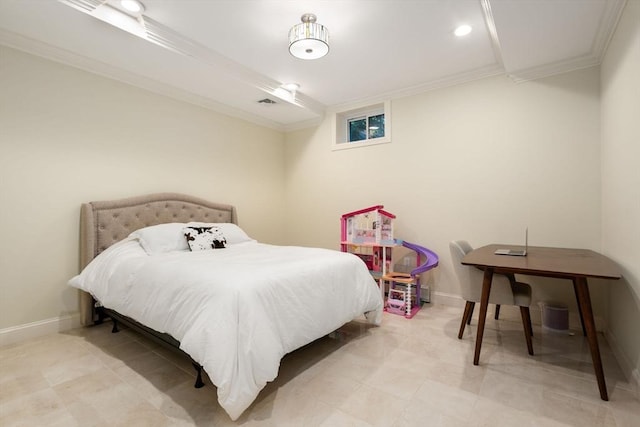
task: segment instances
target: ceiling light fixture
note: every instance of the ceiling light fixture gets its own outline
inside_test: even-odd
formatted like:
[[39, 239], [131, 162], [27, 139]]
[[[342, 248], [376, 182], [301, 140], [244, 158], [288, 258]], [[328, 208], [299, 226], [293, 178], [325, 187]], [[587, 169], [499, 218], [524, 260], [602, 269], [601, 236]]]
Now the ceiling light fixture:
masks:
[[472, 31], [472, 27], [468, 25], [464, 24], [466, 25], [461, 25], [456, 28], [454, 32], [455, 36], [462, 37], [467, 35]]
[[289, 32], [289, 50], [292, 55], [298, 58], [308, 60], [321, 58], [327, 54], [329, 50], [329, 32], [323, 25], [316, 23], [316, 15], [309, 13], [305, 13], [301, 18], [302, 23], [293, 26]]
[[[139, 12], [133, 12], [132, 5], [128, 5], [126, 1], [122, 0], [57, 0], [61, 3], [64, 4], [129, 33], [154, 43], [163, 45], [148, 37], [146, 26], [146, 20], [143, 15], [144, 7], [140, 2], [136, 1], [139, 7]], [[134, 3], [133, 0], [129, 0], [129, 3]], [[130, 9], [125, 9], [126, 5]]]
[[144, 12], [145, 9], [143, 4], [140, 2], [136, 0], [120, 0], [120, 4], [122, 8], [129, 12], [136, 14], [140, 14]]

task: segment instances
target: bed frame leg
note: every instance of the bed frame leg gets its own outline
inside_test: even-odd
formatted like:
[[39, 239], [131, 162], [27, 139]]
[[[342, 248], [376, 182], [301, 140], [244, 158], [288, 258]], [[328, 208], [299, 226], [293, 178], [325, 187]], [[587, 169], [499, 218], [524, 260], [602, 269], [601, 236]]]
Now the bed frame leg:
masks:
[[114, 319], [112, 319], [113, 325], [111, 333], [117, 333], [119, 332], [118, 325], [117, 321]]
[[202, 366], [196, 363], [197, 362], [192, 362], [193, 367], [196, 369], [197, 375], [196, 381], [194, 385], [195, 388], [201, 388], [205, 385], [202, 379]]
[[102, 312], [100, 311], [98, 311], [94, 321], [94, 325], [100, 325], [102, 324], [104, 320], [104, 316]]

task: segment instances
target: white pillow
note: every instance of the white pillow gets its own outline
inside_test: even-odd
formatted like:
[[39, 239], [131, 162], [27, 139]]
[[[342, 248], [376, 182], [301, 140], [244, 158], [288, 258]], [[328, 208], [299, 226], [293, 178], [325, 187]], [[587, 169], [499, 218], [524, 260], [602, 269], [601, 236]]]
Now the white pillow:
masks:
[[186, 225], [188, 227], [217, 227], [222, 233], [226, 239], [227, 245], [231, 245], [245, 242], [256, 241], [249, 237], [238, 225], [231, 223], [211, 223], [191, 222]]
[[131, 237], [137, 238], [144, 250], [150, 255], [164, 253], [174, 251], [185, 251], [189, 250], [189, 246], [182, 231], [185, 226], [185, 223], [166, 223], [143, 228], [131, 233]]

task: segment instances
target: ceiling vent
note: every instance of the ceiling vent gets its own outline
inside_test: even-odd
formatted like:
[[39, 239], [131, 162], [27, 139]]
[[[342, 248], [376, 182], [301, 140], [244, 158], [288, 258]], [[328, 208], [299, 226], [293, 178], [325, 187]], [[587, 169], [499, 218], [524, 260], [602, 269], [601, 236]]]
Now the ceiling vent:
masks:
[[263, 104], [276, 104], [276, 101], [273, 100], [268, 98], [265, 98], [258, 101], [256, 102]]

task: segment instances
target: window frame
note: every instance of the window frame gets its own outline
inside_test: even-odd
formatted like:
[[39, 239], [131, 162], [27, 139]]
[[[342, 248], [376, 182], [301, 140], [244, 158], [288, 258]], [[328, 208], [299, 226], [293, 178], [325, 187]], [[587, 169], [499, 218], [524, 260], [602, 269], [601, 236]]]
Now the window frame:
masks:
[[[370, 146], [383, 144], [391, 142], [391, 115], [390, 100], [357, 107], [347, 108], [337, 111], [333, 115], [333, 143], [332, 150], [339, 150]], [[350, 123], [353, 121], [365, 119], [366, 127], [366, 139], [354, 141], [349, 141]], [[384, 115], [384, 136], [375, 138], [369, 138], [370, 132], [369, 127], [370, 119], [379, 115]]]

